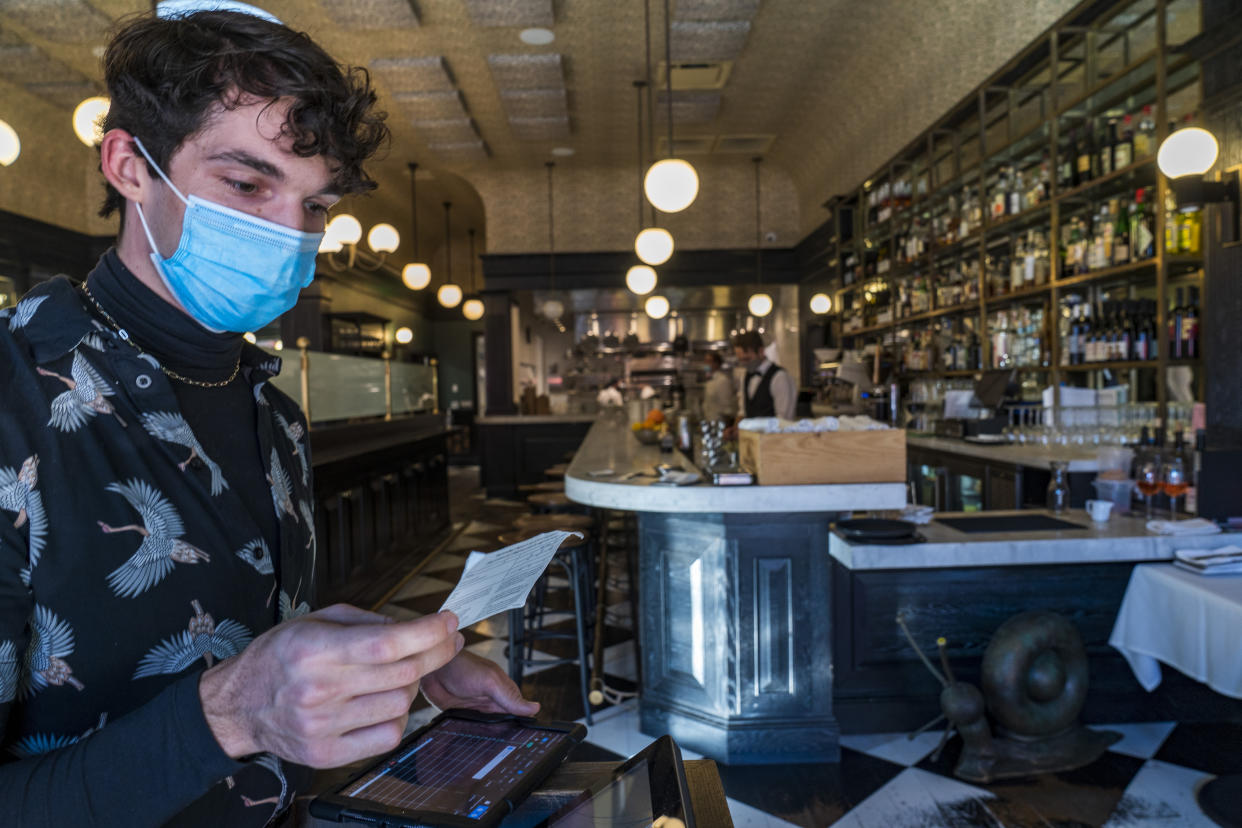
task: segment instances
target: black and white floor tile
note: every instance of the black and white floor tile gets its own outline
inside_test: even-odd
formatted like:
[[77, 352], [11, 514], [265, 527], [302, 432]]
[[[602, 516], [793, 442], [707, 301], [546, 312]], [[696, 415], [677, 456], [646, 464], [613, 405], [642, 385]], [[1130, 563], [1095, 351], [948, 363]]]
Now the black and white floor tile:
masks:
[[[928, 732], [911, 739], [904, 733], [843, 735], [841, 763], [816, 765], [718, 766], [734, 823], [739, 828], [1089, 828], [1213, 828], [1194, 800], [1197, 787], [1217, 774], [1242, 772], [1242, 725], [1158, 723], [1107, 725], [1124, 736], [1101, 759], [1084, 769], [986, 785], [967, 784], [951, 775], [961, 749], [956, 737], [933, 759], [940, 732]], [[468, 551], [497, 549], [496, 537], [522, 509], [521, 505], [466, 496], [453, 502], [471, 514], [458, 516], [463, 531], [379, 610], [398, 619], [436, 612], [459, 577]], [[644, 748], [653, 737], [639, 732], [637, 702], [629, 700], [595, 709], [586, 742], [571, 758], [586, 761], [620, 760]], [[585, 721], [576, 665], [564, 665], [529, 669], [522, 684], [525, 694], [543, 703], [543, 716]], [[622, 594], [612, 593], [607, 614], [604, 674], [610, 689], [633, 691], [637, 664], [628, 606]], [[507, 618], [500, 615], [465, 630], [469, 650], [506, 666]], [[541, 642], [539, 652], [548, 657], [569, 655], [572, 641]], [[549, 627], [573, 630], [572, 612], [557, 612], [546, 619]], [[424, 722], [433, 712], [425, 707], [412, 713], [413, 722]], [[686, 758], [699, 758], [695, 752], [683, 749]], [[572, 604], [562, 603], [556, 609], [571, 610]]]

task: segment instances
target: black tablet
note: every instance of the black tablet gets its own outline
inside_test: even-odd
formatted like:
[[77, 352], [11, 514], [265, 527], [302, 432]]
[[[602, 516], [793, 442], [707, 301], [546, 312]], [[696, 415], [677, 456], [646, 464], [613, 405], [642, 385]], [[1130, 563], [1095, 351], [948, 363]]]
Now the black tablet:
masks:
[[397, 748], [340, 787], [315, 799], [309, 808], [312, 816], [335, 821], [358, 820], [390, 826], [432, 826], [436, 828], [489, 828], [496, 825], [564, 760], [569, 751], [585, 737], [586, 729], [580, 724], [539, 722], [534, 719], [450, 709], [404, 739]]
[[599, 826], [642, 826], [646, 828], [696, 828], [679, 747], [670, 736], [664, 735], [616, 769], [610, 776], [599, 781], [539, 824], [536, 828], [595, 828]]

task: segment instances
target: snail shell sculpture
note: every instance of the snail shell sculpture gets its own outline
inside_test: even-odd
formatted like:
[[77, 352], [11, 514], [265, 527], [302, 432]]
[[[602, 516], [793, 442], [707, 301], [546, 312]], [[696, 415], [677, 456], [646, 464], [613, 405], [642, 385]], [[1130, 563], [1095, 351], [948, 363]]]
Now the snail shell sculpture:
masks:
[[[1114, 732], [1089, 730], [1077, 721], [1089, 688], [1086, 650], [1077, 629], [1061, 615], [1045, 611], [1032, 611], [1011, 617], [998, 628], [984, 653], [981, 671], [982, 693], [972, 685], [953, 680], [941, 693], [942, 710], [963, 737], [963, 750], [954, 774], [965, 780], [979, 782], [1074, 769], [1091, 763], [1122, 736]], [[996, 734], [990, 729], [984, 707], [996, 723]]]

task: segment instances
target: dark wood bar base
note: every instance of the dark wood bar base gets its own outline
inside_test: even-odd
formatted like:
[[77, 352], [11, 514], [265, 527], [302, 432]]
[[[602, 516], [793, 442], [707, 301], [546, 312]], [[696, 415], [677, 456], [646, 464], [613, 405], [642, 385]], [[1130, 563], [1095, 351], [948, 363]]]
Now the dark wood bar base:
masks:
[[833, 705], [843, 733], [892, 732], [915, 729], [940, 714], [940, 687], [905, 640], [894, 618], [900, 613], [924, 652], [935, 653], [937, 637], [946, 637], [951, 664], [957, 679], [979, 686], [981, 658], [994, 631], [1010, 616], [1029, 610], [1049, 610], [1067, 617], [1082, 635], [1089, 658], [1090, 687], [1082, 717], [1088, 724], [1151, 721], [1242, 721], [1242, 703], [1216, 693], [1172, 668], [1164, 669], [1162, 684], [1150, 694], [1139, 685], [1124, 658], [1107, 643], [1134, 564], [1128, 562], [1070, 565], [852, 571], [834, 560], [832, 564], [833, 645], [834, 661]]
[[431, 415], [390, 421], [316, 429], [311, 432], [317, 545], [316, 586], [319, 606], [341, 600], [367, 607], [382, 597], [400, 575], [406, 573], [417, 560], [430, 554], [449, 531], [449, 514], [446, 436], [440, 417]]
[[577, 450], [594, 421], [592, 417], [522, 416], [480, 417], [476, 423], [479, 446], [481, 484], [490, 498], [516, 498], [520, 485], [545, 481], [544, 469], [565, 461], [567, 455]]
[[827, 532], [833, 513], [736, 514], [676, 514], [642, 512], [639, 516], [642, 614], [641, 625], [644, 687], [640, 702], [641, 731], [649, 735], [670, 734], [682, 745], [727, 764], [835, 762], [839, 759], [839, 730], [833, 709], [830, 641], [831, 617]]

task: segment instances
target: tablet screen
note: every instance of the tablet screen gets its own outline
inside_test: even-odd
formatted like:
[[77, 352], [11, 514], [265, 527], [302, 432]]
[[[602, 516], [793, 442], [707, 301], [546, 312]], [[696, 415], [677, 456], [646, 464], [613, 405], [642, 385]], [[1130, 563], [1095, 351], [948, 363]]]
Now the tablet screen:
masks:
[[649, 768], [646, 761], [641, 761], [624, 773], [613, 780], [612, 784], [597, 792], [589, 799], [557, 817], [549, 824], [558, 828], [595, 828], [599, 826], [639, 826], [649, 828], [654, 820]]
[[470, 819], [480, 819], [496, 803], [509, 795], [544, 758], [562, 745], [569, 734], [533, 728], [515, 721], [485, 722], [448, 718], [421, 735], [391, 759], [355, 780], [339, 792], [340, 796], [383, 804], [390, 808], [408, 811], [429, 811], [455, 815]]

